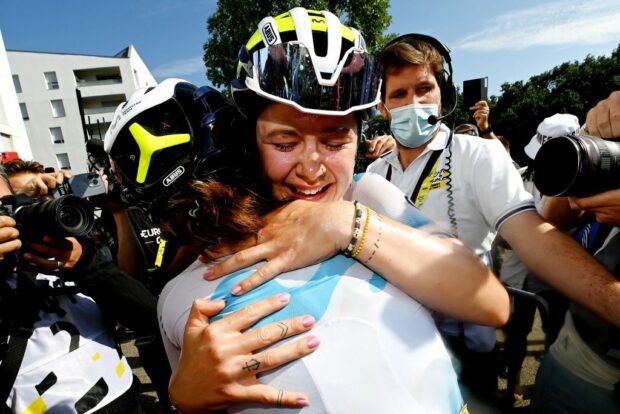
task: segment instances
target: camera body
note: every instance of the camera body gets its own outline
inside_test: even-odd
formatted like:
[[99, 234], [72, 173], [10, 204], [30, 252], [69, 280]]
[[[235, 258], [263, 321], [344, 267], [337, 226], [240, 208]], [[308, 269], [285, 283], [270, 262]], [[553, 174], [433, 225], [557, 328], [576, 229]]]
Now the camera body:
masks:
[[584, 197], [615, 189], [620, 187], [620, 143], [586, 135], [564, 136], [551, 139], [544, 143], [539, 150], [534, 161], [533, 180], [536, 186], [541, 193], [548, 196], [567, 196]]
[[105, 194], [105, 187], [103, 181], [99, 175], [94, 173], [87, 173], [74, 176], [51, 192], [51, 199], [32, 198], [22, 194], [5, 196], [0, 198], [0, 214], [12, 216], [17, 223], [17, 228], [20, 232], [20, 238], [24, 240], [37, 240], [46, 234], [50, 234], [59, 237], [77, 237], [86, 235], [92, 230], [95, 223], [94, 208], [88, 199], [94, 197]]

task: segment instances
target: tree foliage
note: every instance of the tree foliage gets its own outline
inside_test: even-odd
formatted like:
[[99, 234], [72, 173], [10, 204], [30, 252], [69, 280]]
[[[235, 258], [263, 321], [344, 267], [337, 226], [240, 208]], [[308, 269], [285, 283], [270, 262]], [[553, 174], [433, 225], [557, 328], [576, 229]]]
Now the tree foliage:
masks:
[[551, 70], [530, 78], [527, 82], [504, 83], [501, 87], [502, 93], [496, 103], [492, 103], [491, 120], [495, 132], [505, 136], [510, 140], [513, 157], [523, 166], [528, 160], [523, 152], [523, 148], [535, 133], [538, 125], [543, 119], [556, 113], [570, 113], [576, 115], [581, 123], [585, 122], [587, 111], [599, 101], [607, 97], [611, 91], [620, 89], [620, 46], [609, 56], [594, 57], [589, 55], [582, 61], [566, 62], [555, 67]]
[[207, 28], [209, 36], [203, 47], [204, 52], [203, 59], [207, 68], [207, 77], [216, 87], [226, 87], [236, 75], [237, 57], [239, 48], [244, 45], [255, 31], [260, 20], [267, 16], [275, 16], [298, 6], [319, 10], [328, 10], [340, 17], [343, 23], [356, 28], [361, 31], [371, 52], [385, 40], [383, 33], [392, 21], [388, 12], [389, 0], [278, 0], [270, 1], [260, 0], [256, 1], [240, 0], [218, 0], [218, 6], [215, 12], [207, 21]]

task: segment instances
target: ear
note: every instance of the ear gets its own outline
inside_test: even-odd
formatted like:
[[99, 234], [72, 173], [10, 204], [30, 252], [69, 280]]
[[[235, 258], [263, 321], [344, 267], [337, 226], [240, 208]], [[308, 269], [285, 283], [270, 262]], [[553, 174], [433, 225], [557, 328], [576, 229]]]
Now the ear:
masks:
[[392, 120], [391, 119], [390, 114], [385, 105], [383, 101], [378, 104], [378, 108], [383, 118], [385, 118], [388, 122]]

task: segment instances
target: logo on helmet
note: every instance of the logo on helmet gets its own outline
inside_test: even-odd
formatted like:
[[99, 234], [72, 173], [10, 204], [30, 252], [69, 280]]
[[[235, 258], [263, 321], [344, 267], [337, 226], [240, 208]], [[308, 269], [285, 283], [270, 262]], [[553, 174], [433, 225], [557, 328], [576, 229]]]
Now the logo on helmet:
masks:
[[169, 186], [174, 182], [181, 176], [184, 174], [185, 170], [183, 166], [180, 166], [177, 168], [163, 180], [163, 185], [167, 187], [168, 186]]
[[273, 45], [277, 41], [277, 37], [275, 32], [271, 23], [267, 23], [262, 29], [263, 34], [264, 38], [267, 42], [268, 45]]

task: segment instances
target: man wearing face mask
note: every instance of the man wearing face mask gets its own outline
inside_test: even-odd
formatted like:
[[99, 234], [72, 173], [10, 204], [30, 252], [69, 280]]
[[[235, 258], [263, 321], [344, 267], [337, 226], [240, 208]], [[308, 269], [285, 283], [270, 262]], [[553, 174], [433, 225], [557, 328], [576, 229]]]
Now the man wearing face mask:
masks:
[[[413, 203], [436, 222], [448, 225], [456, 236], [471, 247], [480, 257], [487, 257], [496, 232], [512, 247], [526, 266], [566, 296], [578, 301], [616, 324], [620, 323], [614, 315], [620, 293], [620, 283], [588, 257], [587, 253], [569, 238], [542, 220], [536, 212], [532, 197], [524, 188], [520, 177], [508, 155], [498, 140], [473, 139], [468, 135], [455, 134], [441, 122], [442, 106], [453, 111], [456, 92], [453, 82], [449, 50], [438, 40], [426, 35], [408, 34], [397, 38], [384, 47], [379, 56], [383, 72], [382, 101], [379, 108], [388, 121], [398, 149], [384, 155], [369, 166], [368, 171], [384, 176], [411, 197]], [[466, 324], [446, 319], [441, 327], [446, 342], [460, 362], [460, 379], [464, 395], [473, 410], [494, 401], [497, 384], [495, 349], [495, 329], [486, 327]]]

